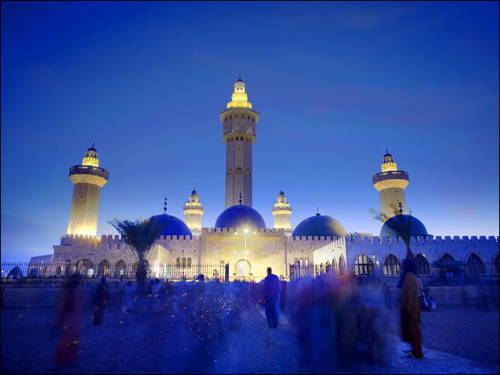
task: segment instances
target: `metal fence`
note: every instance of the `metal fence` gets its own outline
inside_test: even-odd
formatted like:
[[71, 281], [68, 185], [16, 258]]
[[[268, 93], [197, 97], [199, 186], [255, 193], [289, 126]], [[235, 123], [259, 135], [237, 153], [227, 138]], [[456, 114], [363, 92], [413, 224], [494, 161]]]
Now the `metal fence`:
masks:
[[[61, 279], [70, 274], [78, 272], [84, 278], [89, 279], [93, 279], [105, 276], [111, 279], [135, 279], [137, 270], [138, 263], [130, 264], [119, 262], [114, 265], [105, 262], [101, 262], [96, 266], [87, 261], [80, 261], [76, 263], [62, 262], [1, 262], [1, 279]], [[226, 264], [222, 263], [218, 264], [177, 264], [155, 263], [148, 263], [148, 267], [147, 278], [159, 278], [173, 280], [191, 280], [202, 274], [209, 279], [224, 279], [226, 276]]]

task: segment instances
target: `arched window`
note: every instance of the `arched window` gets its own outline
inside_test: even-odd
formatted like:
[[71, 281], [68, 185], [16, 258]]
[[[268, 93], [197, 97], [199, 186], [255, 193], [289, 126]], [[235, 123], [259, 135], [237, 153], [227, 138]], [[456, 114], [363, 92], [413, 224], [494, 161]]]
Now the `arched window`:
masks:
[[179, 267], [180, 269], [181, 263], [179, 256], [176, 260], [176, 266], [178, 269]]
[[475, 254], [471, 254], [466, 264], [466, 273], [470, 275], [474, 275], [483, 274], [485, 273], [485, 268], [483, 263], [479, 257]]
[[330, 273], [331, 271], [331, 265], [329, 261], [327, 261], [325, 267], [325, 271], [326, 273]]
[[115, 265], [114, 273], [114, 277], [117, 278], [122, 277], [120, 276], [125, 276], [127, 271], [127, 267], [126, 263], [122, 260], [119, 260]]
[[373, 261], [366, 256], [365, 254], [362, 254], [356, 258], [355, 265], [355, 275], [373, 275], [373, 267], [374, 269]]
[[309, 262], [308, 258], [305, 258], [304, 263], [305, 261], [305, 267], [307, 268], [309, 266]]
[[332, 258], [332, 263], [331, 267], [332, 273], [334, 273], [336, 276], [338, 273], [337, 267], [336, 263], [335, 258]]
[[182, 268], [185, 268], [186, 266], [186, 258], [183, 257], [182, 260]]
[[101, 277], [104, 276], [108, 276], [110, 272], [110, 265], [108, 261], [104, 259], [98, 264], [97, 275], [97, 276]]
[[189, 256], [187, 259], [187, 267], [190, 268], [191, 268], [191, 259]]
[[345, 275], [346, 267], [345, 261], [343, 256], [341, 255], [339, 258], [339, 276], [343, 276]]
[[303, 258], [301, 258], [300, 257], [299, 262], [301, 269], [304, 265], [304, 261]]
[[430, 267], [428, 261], [420, 254], [418, 254], [414, 257], [414, 261], [416, 269], [418, 275], [429, 275], [430, 273]]
[[454, 262], [454, 258], [450, 255], [447, 253], [446, 253], [441, 257], [440, 261], [447, 262]]
[[81, 276], [86, 277], [92, 277], [94, 273], [93, 264], [87, 259], [82, 259], [76, 263], [76, 268], [77, 272], [79, 272]]
[[399, 276], [400, 272], [400, 262], [398, 258], [392, 254], [389, 254], [384, 261], [383, 269], [386, 276]]

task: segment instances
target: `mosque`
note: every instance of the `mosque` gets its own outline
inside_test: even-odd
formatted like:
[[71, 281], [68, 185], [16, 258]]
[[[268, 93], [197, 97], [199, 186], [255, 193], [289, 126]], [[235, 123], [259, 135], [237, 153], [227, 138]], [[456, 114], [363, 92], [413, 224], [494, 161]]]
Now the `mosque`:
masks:
[[[256, 140], [259, 115], [248, 100], [245, 82], [239, 79], [235, 82], [231, 100], [220, 114], [223, 141], [226, 147], [225, 190], [225, 209], [218, 217], [213, 227], [202, 227], [203, 206], [197, 191], [193, 190], [183, 208], [184, 220], [167, 214], [165, 203], [164, 213], [153, 217], [165, 227], [148, 255], [150, 276], [173, 279], [190, 278], [200, 273], [209, 278], [223, 278], [261, 281], [265, 276], [267, 267], [272, 267], [274, 273], [285, 279], [325, 272], [334, 272], [341, 275], [351, 271], [360, 276], [377, 274], [387, 278], [397, 279], [401, 262], [407, 251], [402, 235], [411, 235], [410, 245], [421, 277], [430, 275], [436, 270], [432, 266], [436, 261], [454, 260], [464, 262], [467, 274], [498, 275], [498, 237], [436, 237], [429, 234], [424, 224], [417, 218], [407, 214], [405, 190], [409, 182], [409, 173], [398, 169], [392, 155], [388, 151], [383, 157], [380, 171], [372, 177], [373, 186], [379, 193], [382, 225], [379, 236], [348, 233], [338, 220], [328, 215], [318, 213], [301, 221], [295, 228], [291, 228], [290, 219], [293, 210], [284, 191], [279, 192], [272, 210], [274, 221], [272, 227], [268, 226], [259, 212], [252, 207], [252, 145]], [[132, 276], [137, 266], [137, 258], [133, 250], [117, 235], [96, 236], [101, 188], [108, 182], [110, 172], [100, 167], [97, 150], [91, 145], [81, 163], [70, 168], [69, 177], [74, 186], [67, 233], [61, 236], [60, 244], [53, 247], [53, 254], [32, 258], [29, 266], [45, 275], [60, 275], [69, 270], [78, 270], [87, 275]]]

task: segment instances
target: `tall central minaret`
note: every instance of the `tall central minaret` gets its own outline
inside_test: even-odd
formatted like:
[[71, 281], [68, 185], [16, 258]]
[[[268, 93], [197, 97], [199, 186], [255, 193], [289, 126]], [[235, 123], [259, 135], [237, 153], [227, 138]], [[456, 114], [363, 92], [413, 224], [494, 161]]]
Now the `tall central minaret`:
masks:
[[232, 99], [227, 105], [227, 109], [220, 112], [220, 120], [223, 126], [223, 142], [226, 143], [226, 181], [225, 204], [226, 208], [239, 204], [240, 194], [243, 205], [252, 207], [252, 145], [256, 139], [256, 125], [259, 119], [259, 115], [256, 111], [252, 110], [252, 104], [246, 99], [248, 99], [245, 89], [245, 83], [239, 78], [234, 84], [234, 90], [232, 95]]

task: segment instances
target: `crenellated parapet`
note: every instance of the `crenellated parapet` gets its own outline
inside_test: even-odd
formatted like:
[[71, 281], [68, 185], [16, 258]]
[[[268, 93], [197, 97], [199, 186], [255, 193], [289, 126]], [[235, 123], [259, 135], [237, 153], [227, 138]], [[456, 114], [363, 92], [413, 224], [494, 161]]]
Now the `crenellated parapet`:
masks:
[[[466, 263], [472, 254], [477, 255], [485, 265], [487, 269], [492, 265], [496, 256], [498, 256], [500, 237], [490, 236], [428, 236], [414, 236], [410, 238], [409, 245], [412, 252], [415, 256], [420, 254], [427, 260], [430, 265], [439, 260], [446, 254], [450, 255], [454, 260]], [[356, 260], [360, 255], [364, 254], [376, 264], [382, 266], [385, 260], [388, 255], [393, 255], [401, 261], [406, 257], [407, 250], [405, 242], [402, 237], [384, 237], [376, 236], [366, 237], [361, 236], [353, 238], [346, 237], [346, 250], [348, 257], [348, 266], [353, 267]]]

